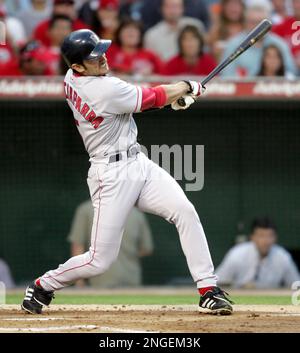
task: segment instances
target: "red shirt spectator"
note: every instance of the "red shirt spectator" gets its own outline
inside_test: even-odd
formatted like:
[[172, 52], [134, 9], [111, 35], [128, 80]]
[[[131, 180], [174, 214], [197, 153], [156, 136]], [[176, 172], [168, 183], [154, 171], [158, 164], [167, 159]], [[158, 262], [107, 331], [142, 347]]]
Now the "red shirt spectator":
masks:
[[[51, 76], [56, 74], [52, 69], [53, 66], [57, 59], [55, 55], [45, 47], [44, 47], [38, 42], [34, 41], [30, 41], [25, 45], [21, 48], [19, 60], [15, 55], [11, 56], [11, 59], [4, 64], [0, 62], [0, 76]], [[1, 51], [1, 46], [0, 47], [0, 53]]]
[[116, 32], [119, 26], [119, 6], [120, 8], [119, 0], [99, 0], [98, 7], [95, 13], [96, 18], [93, 24], [93, 31], [98, 34], [100, 38], [102, 38], [114, 40]]
[[18, 59], [9, 43], [7, 43], [3, 45], [0, 45], [0, 76], [14, 76], [14, 75], [18, 76], [20, 72], [19, 70]]
[[180, 75], [184, 74], [199, 75], [207, 75], [216, 67], [216, 63], [214, 59], [211, 55], [207, 54], [203, 54], [194, 65], [190, 65], [186, 62], [182, 56], [178, 55], [173, 58], [167, 62], [164, 72], [164, 74], [169, 75]]
[[142, 30], [140, 25], [138, 22], [131, 20], [126, 20], [119, 27], [116, 34], [116, 45], [112, 45], [107, 54], [109, 66], [114, 71], [125, 74], [137, 74], [142, 75], [159, 74], [162, 70], [162, 64], [157, 55], [150, 51], [143, 48], [142, 45]]
[[[296, 57], [300, 56], [300, 46], [299, 39], [300, 35], [298, 34], [300, 25], [300, 19], [298, 26], [292, 25], [297, 21], [295, 17], [288, 17], [280, 24], [273, 27], [273, 32], [285, 39], [288, 44], [290, 47], [294, 56]], [[297, 41], [293, 40], [293, 38], [297, 38]]]
[[[62, 15], [67, 16], [72, 19], [72, 31], [76, 30], [88, 28], [88, 26], [80, 20], [76, 18], [76, 12], [74, 2], [74, 0], [55, 0], [54, 2], [52, 15]], [[34, 31], [33, 36], [36, 40], [40, 41], [44, 46], [50, 46], [49, 29], [50, 19], [45, 21], [44, 21], [39, 24]]]
[[178, 40], [179, 50], [180, 54], [172, 58], [166, 63], [163, 73], [167, 75], [180, 75], [185, 74], [202, 75], [206, 75], [212, 71], [217, 65], [215, 59], [211, 55], [203, 53], [204, 40], [202, 35], [196, 27], [188, 25], [181, 32]]
[[290, 47], [293, 54], [296, 60], [298, 67], [300, 67], [300, 0], [293, 0], [292, 5], [293, 3], [294, 17], [288, 17], [281, 23], [273, 27], [273, 32], [282, 37], [287, 43]]
[[136, 51], [132, 52], [127, 52], [117, 45], [113, 45], [107, 52], [108, 61], [109, 65], [112, 70], [120, 73], [131, 74], [138, 74], [145, 75], [153, 73], [160, 74], [162, 69], [162, 64], [159, 58], [155, 54], [148, 50], [142, 48]]

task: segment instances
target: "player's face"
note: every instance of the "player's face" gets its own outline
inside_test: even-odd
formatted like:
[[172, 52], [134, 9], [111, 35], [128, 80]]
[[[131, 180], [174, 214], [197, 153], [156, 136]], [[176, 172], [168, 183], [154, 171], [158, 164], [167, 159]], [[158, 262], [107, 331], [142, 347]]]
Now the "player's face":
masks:
[[101, 76], [106, 74], [109, 70], [107, 59], [105, 54], [104, 53], [101, 57], [94, 60], [88, 60], [84, 61], [84, 65], [80, 65], [76, 64], [72, 65], [72, 68], [79, 72], [81, 74], [85, 76]]
[[273, 229], [258, 228], [257, 227], [251, 236], [251, 240], [255, 243], [257, 249], [262, 257], [267, 256], [272, 246], [276, 241], [276, 234]]

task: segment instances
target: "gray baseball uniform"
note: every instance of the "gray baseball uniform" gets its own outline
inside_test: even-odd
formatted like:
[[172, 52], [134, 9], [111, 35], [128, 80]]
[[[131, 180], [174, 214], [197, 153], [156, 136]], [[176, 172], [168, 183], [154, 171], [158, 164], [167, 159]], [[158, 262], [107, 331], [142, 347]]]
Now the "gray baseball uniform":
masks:
[[91, 245], [89, 251], [81, 255], [73, 257], [56, 269], [48, 272], [40, 278], [40, 283], [45, 290], [56, 290], [68, 286], [78, 279], [91, 277], [105, 272], [116, 259], [119, 251], [125, 223], [129, 213], [134, 205], [143, 211], [161, 216], [177, 227], [183, 251], [186, 257], [188, 266], [192, 276], [198, 288], [216, 285], [216, 278], [208, 246], [202, 226], [194, 207], [189, 201], [177, 182], [165, 171], [139, 151], [139, 146], [136, 142], [137, 129], [131, 113], [141, 111], [146, 96], [142, 88], [127, 83], [115, 77], [103, 76], [96, 77], [84, 76], [77, 76], [70, 69], [65, 78], [65, 89], [68, 103], [73, 112], [77, 126], [90, 157], [91, 164], [87, 180], [94, 209], [94, 215], [91, 239]]

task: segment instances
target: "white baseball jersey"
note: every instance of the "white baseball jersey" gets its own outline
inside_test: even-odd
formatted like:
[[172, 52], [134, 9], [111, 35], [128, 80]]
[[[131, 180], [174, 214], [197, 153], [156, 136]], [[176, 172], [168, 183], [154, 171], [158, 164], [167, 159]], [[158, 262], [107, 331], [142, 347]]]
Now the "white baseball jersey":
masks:
[[128, 83], [115, 77], [105, 76], [81, 76], [74, 74], [70, 68], [64, 80], [65, 90], [68, 104], [73, 112], [77, 127], [81, 135], [86, 149], [89, 154], [91, 159], [104, 157], [110, 154], [128, 150], [128, 148], [136, 143], [137, 135], [137, 127], [132, 116], [132, 112], [139, 112], [141, 108], [142, 98], [142, 93], [141, 88]]

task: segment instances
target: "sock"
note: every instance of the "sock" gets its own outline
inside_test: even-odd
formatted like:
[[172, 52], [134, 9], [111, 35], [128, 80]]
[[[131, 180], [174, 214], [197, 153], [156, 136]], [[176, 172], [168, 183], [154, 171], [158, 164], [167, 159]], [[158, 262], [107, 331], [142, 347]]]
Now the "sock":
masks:
[[214, 286], [209, 286], [211, 287], [198, 288], [199, 293], [201, 296], [205, 295], [206, 292], [213, 289], [214, 288], [216, 287]]

